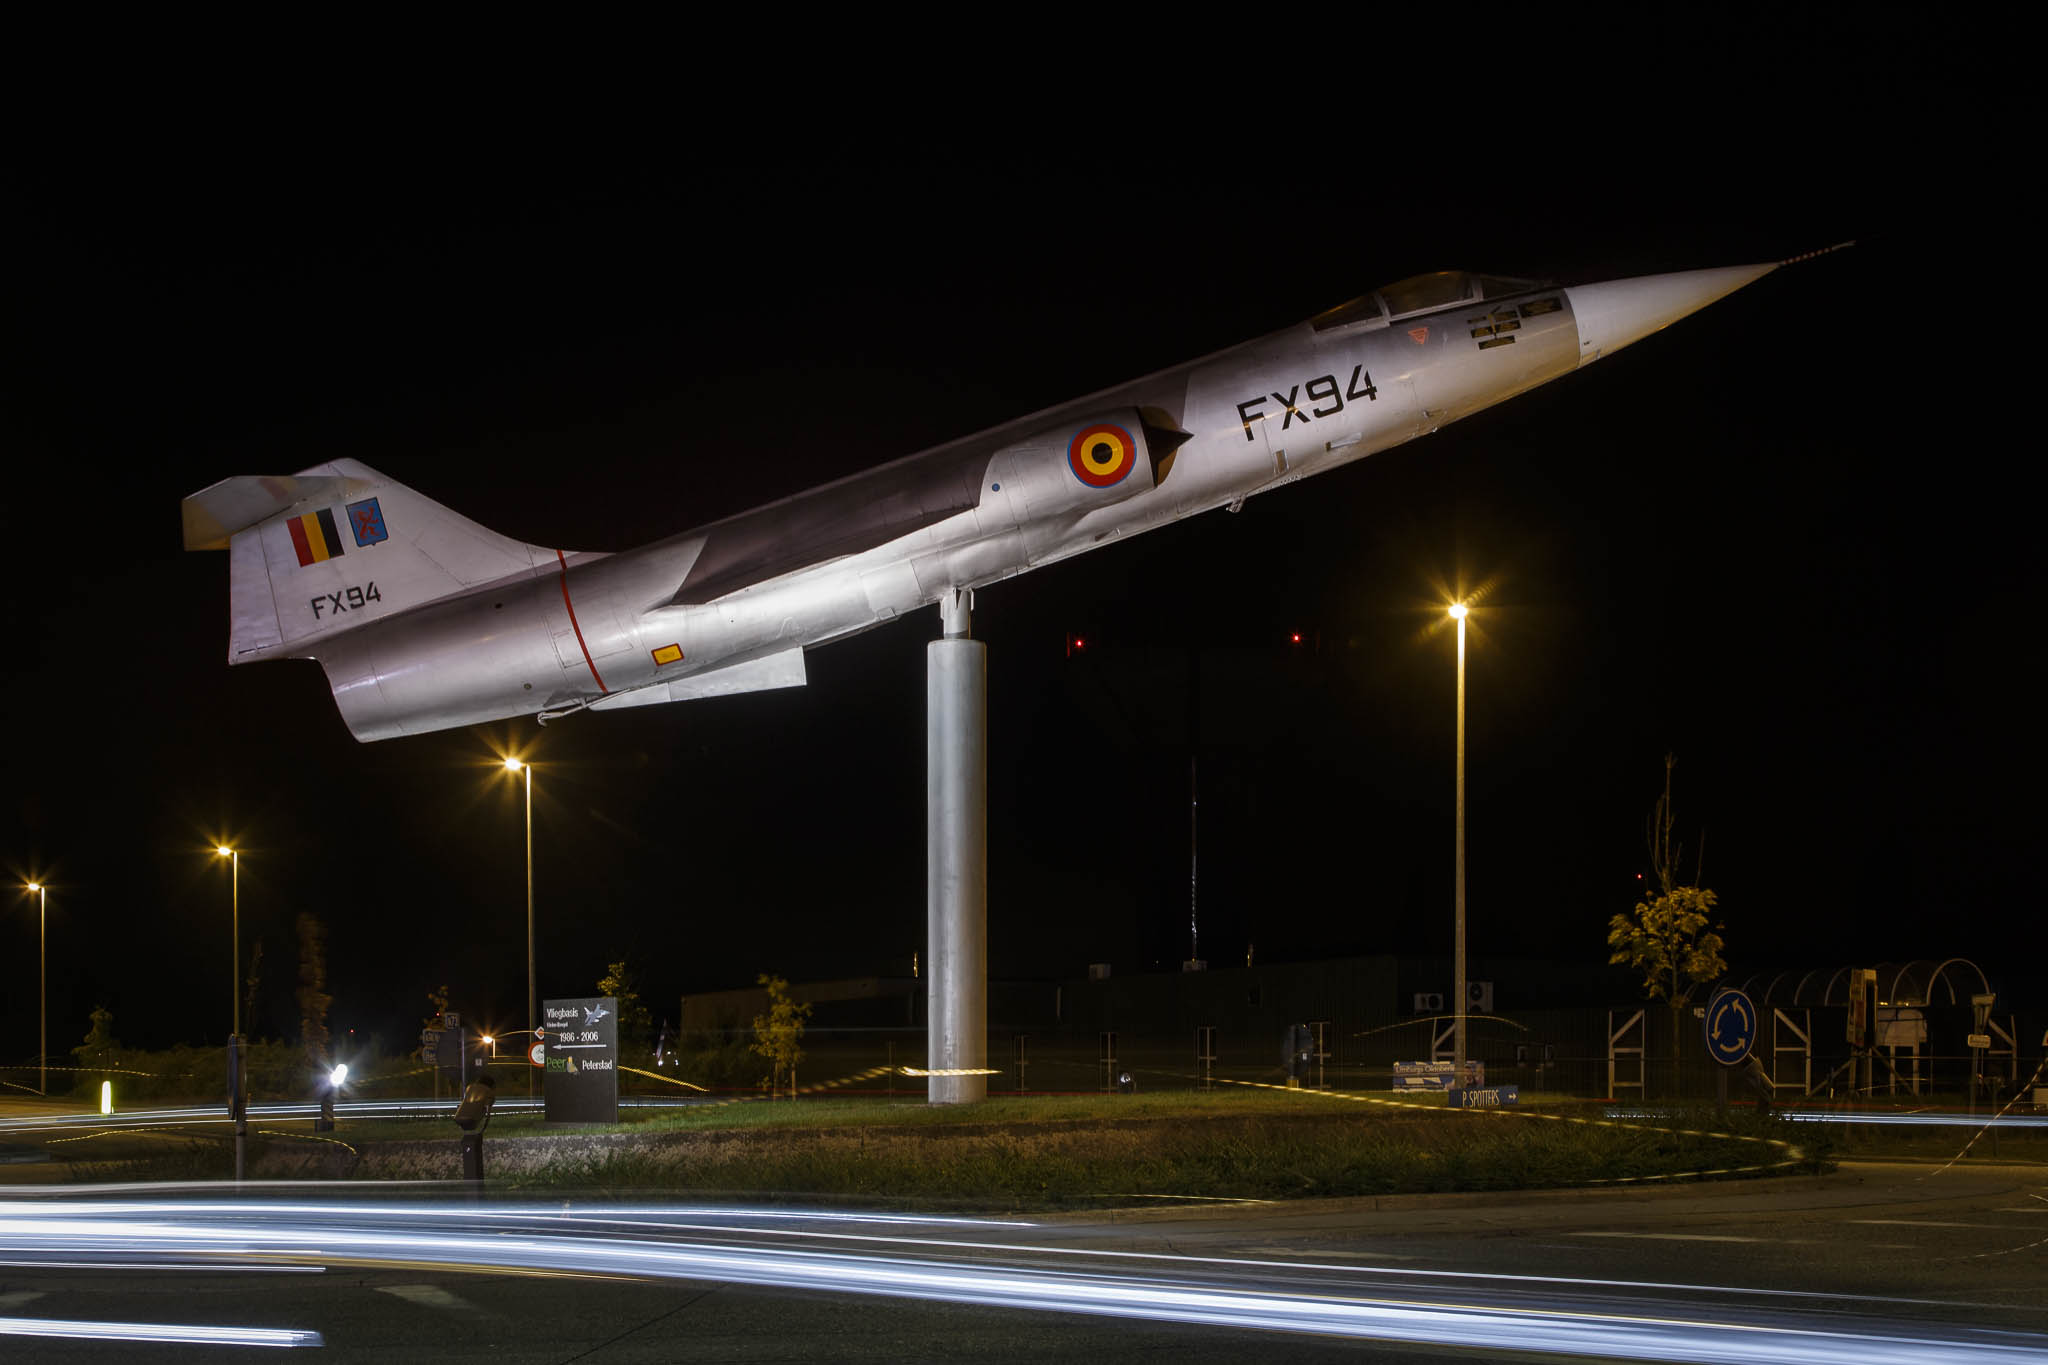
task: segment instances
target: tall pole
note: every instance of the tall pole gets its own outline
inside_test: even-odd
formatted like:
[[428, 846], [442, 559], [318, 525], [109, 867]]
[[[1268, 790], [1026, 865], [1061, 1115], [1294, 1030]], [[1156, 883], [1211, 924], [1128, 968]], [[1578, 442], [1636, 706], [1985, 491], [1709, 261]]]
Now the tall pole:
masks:
[[38, 1095], [47, 1096], [47, 988], [46, 965], [46, 933], [47, 887], [37, 882], [27, 883], [26, 889], [39, 895], [39, 1074]]
[[234, 1119], [234, 1178], [239, 1186], [245, 1175], [246, 1114], [244, 1101], [246, 1078], [242, 1066], [239, 1014], [241, 987], [239, 976], [239, 851], [220, 844], [215, 852], [229, 857], [231, 864], [231, 1011], [232, 1029], [229, 1044], [232, 1054], [230, 1060], [231, 1094], [229, 1098], [230, 1112]]
[[[539, 1041], [537, 1031], [537, 987], [535, 942], [532, 817], [532, 765], [514, 756], [506, 756], [502, 763], [507, 772], [524, 775], [524, 795], [527, 978], [528, 990], [527, 1036], [529, 1049]], [[533, 1068], [528, 1066], [529, 1099], [533, 1099], [534, 1087]]]
[[[532, 765], [523, 765], [524, 786], [528, 993], [527, 1035], [530, 1047], [536, 1039], [537, 1019], [537, 994], [534, 927], [533, 850], [531, 808]], [[534, 1088], [533, 1067], [528, 1065], [529, 1100]]]
[[1467, 1052], [1466, 879], [1465, 822], [1466, 808], [1465, 770], [1466, 608], [1461, 602], [1450, 609], [1457, 624], [1455, 839], [1454, 1022], [1454, 1084], [1464, 1087]]
[[239, 1039], [239, 1002], [240, 992], [239, 969], [239, 907], [238, 884], [239, 854], [237, 850], [222, 848], [231, 861], [231, 1036]]
[[957, 588], [939, 600], [943, 638], [927, 643], [927, 670], [928, 1081], [927, 1098], [931, 1104], [976, 1103], [987, 1097], [987, 645], [970, 637], [971, 597]]

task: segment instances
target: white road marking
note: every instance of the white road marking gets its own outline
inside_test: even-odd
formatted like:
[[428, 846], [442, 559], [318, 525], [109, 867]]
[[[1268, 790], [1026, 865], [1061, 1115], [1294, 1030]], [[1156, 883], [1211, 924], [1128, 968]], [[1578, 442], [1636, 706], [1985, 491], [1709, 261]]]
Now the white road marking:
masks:
[[420, 1306], [474, 1313], [483, 1312], [476, 1305], [441, 1287], [425, 1284], [406, 1284], [402, 1285], [377, 1286], [377, 1292], [389, 1294]]
[[1266, 1244], [1262, 1245], [1248, 1245], [1240, 1249], [1243, 1253], [1267, 1256], [1312, 1257], [1320, 1259], [1333, 1258], [1379, 1261], [1406, 1261], [1419, 1259], [1416, 1255], [1356, 1250], [1312, 1248]]
[[1748, 1236], [1610, 1231], [1581, 1231], [1567, 1234], [1580, 1237], [1591, 1237], [1729, 1243], [1750, 1243], [1781, 1240]]
[[1859, 1219], [1845, 1221], [1853, 1224], [1871, 1226], [1896, 1226], [1950, 1228], [1967, 1228], [1985, 1230], [1996, 1230], [1996, 1226], [1970, 1223], [1926, 1220], [1884, 1219]]

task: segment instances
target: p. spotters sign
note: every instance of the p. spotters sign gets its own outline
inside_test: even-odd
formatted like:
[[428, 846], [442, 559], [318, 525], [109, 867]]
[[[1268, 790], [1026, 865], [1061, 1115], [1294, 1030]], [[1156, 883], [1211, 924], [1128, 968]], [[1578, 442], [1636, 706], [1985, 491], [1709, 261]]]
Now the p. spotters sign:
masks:
[[542, 1013], [542, 1037], [544, 1112], [547, 1123], [616, 1123], [618, 1112], [616, 998], [604, 997], [544, 1001]]

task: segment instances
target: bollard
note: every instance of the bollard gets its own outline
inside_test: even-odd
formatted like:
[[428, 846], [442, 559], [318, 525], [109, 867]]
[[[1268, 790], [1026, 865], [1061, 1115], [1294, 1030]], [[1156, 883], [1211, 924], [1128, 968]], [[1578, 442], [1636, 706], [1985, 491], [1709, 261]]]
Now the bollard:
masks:
[[470, 1183], [472, 1196], [480, 1192], [484, 1169], [483, 1139], [495, 1100], [495, 1081], [489, 1071], [483, 1071], [466, 1089], [452, 1119], [462, 1130], [461, 1147], [464, 1179]]

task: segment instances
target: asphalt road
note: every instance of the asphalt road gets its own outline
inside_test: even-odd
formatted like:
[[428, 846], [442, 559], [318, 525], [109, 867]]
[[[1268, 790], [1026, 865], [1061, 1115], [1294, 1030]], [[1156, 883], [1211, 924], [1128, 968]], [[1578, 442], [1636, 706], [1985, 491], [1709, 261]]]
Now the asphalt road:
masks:
[[1503, 1352], [1522, 1358], [1871, 1361], [2048, 1360], [2048, 1169], [1870, 1164], [1822, 1177], [1597, 1192], [1411, 1197], [976, 1221], [581, 1200], [473, 1205], [436, 1188], [299, 1186], [250, 1189], [239, 1202], [212, 1188], [105, 1191], [0, 1189], [0, 1332], [0, 1355], [37, 1360], [207, 1359], [246, 1352], [212, 1344], [134, 1344], [48, 1335], [137, 1324], [295, 1332], [324, 1358], [517, 1362], [1156, 1358], [1408, 1360]]

